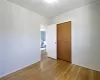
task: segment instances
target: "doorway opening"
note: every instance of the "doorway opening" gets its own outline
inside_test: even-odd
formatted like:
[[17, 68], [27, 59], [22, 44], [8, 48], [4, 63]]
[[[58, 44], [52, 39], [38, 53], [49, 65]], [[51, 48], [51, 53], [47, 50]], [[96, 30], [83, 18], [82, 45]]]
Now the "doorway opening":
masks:
[[40, 46], [41, 56], [41, 60], [43, 60], [46, 56], [47, 58], [46, 47], [46, 29], [44, 25], [41, 25], [40, 28]]

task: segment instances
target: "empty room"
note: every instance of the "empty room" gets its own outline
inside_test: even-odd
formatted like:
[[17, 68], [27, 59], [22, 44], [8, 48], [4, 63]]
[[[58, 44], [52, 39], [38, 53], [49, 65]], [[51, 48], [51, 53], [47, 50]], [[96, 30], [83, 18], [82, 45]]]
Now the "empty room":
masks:
[[0, 80], [100, 80], [100, 0], [0, 0]]

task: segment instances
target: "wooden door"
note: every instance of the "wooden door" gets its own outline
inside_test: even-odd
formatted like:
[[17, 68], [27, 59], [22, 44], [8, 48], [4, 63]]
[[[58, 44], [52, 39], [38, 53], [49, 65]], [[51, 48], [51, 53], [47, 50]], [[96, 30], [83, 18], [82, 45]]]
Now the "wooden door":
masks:
[[57, 25], [57, 58], [63, 60], [67, 60], [65, 61], [71, 62], [71, 21], [69, 22], [62, 23]]

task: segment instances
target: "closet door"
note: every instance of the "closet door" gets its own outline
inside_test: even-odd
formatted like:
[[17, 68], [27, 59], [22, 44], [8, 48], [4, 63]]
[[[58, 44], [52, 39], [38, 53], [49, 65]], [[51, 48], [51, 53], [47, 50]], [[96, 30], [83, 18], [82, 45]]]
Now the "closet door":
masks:
[[65, 61], [71, 62], [71, 22], [66, 22], [64, 23], [58, 24], [57, 27], [57, 58], [63, 60], [67, 60]]

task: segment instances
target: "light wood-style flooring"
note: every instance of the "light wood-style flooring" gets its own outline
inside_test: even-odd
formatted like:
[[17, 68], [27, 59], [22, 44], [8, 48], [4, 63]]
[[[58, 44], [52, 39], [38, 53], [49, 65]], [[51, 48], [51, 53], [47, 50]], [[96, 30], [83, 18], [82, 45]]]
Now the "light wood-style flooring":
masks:
[[42, 60], [42, 61], [32, 65], [24, 69], [18, 71], [2, 78], [0, 80], [100, 80], [100, 72], [99, 72], [85, 68], [75, 65], [69, 63], [65, 61], [59, 60], [55, 60], [50, 58], [46, 58]]

